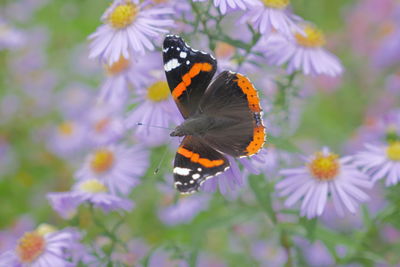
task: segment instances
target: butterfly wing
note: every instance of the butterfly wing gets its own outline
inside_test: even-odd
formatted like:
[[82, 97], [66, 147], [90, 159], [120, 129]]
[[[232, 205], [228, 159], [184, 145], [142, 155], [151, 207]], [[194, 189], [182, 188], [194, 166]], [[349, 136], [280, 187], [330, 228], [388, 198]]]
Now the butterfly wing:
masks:
[[226, 170], [229, 166], [229, 160], [222, 154], [203, 142], [200, 138], [192, 136], [186, 136], [179, 147], [175, 157], [174, 168], [173, 172], [174, 176], [175, 186], [180, 192], [188, 194], [197, 191], [203, 182], [212, 177]]
[[257, 91], [247, 77], [237, 73], [228, 71], [224, 71], [214, 80], [207, 90], [199, 105], [198, 112], [214, 117], [219, 121], [218, 125], [223, 125], [221, 129], [217, 127], [207, 132], [204, 138], [207, 143], [217, 150], [235, 157], [250, 156], [256, 153], [263, 147], [265, 140], [265, 129], [262, 118], [262, 111]]
[[187, 45], [181, 37], [174, 35], [167, 35], [163, 44], [163, 52], [164, 68], [169, 86], [173, 97], [178, 107], [184, 118], [188, 117], [195, 112], [199, 102], [214, 75], [217, 68], [217, 61], [210, 54], [192, 49]]

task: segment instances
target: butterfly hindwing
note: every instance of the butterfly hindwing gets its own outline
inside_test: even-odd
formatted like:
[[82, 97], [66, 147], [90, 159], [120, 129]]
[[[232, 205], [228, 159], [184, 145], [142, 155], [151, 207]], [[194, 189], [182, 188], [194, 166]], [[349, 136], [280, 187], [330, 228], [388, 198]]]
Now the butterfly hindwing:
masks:
[[164, 68], [169, 86], [173, 97], [178, 107], [184, 118], [187, 118], [196, 111], [198, 104], [206, 89], [210, 83], [214, 75], [217, 68], [217, 61], [210, 54], [192, 49], [187, 45], [181, 37], [174, 35], [167, 35], [163, 44], [163, 52]]
[[229, 160], [222, 154], [203, 142], [200, 138], [192, 136], [186, 136], [177, 151], [175, 158], [173, 171], [174, 175], [175, 187], [182, 193], [192, 193], [198, 190], [202, 183], [206, 180], [226, 170], [229, 166]]
[[265, 139], [265, 129], [262, 119], [262, 111], [257, 91], [247, 77], [237, 73], [228, 71], [224, 71], [214, 80], [205, 93], [198, 107], [198, 112], [218, 118], [220, 122], [221, 127], [216, 127], [208, 132], [204, 137], [205, 141], [217, 150], [235, 157], [250, 156], [256, 153], [263, 147]]

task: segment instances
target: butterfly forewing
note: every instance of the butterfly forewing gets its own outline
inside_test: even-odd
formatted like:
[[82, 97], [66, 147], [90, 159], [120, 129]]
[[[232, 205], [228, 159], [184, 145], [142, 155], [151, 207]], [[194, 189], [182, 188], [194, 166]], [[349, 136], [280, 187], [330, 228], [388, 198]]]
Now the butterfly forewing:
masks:
[[163, 45], [163, 52], [164, 68], [169, 86], [173, 97], [178, 107], [184, 118], [187, 118], [196, 111], [198, 104], [206, 89], [210, 83], [215, 73], [217, 66], [217, 62], [211, 55], [204, 52], [195, 50], [191, 48], [185, 43], [181, 37], [174, 35], [168, 35], [165, 39]]

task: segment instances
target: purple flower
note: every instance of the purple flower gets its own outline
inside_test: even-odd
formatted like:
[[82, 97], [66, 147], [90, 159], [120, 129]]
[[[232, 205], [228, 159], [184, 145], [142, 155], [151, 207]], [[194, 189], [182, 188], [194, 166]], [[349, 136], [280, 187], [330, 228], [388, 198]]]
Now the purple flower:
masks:
[[283, 248], [274, 243], [270, 241], [268, 241], [258, 240], [253, 243], [251, 249], [252, 256], [257, 260], [261, 267], [274, 266], [284, 266], [287, 260], [287, 256], [286, 253]]
[[160, 34], [168, 32], [164, 28], [173, 26], [173, 21], [169, 19], [165, 19], [164, 16], [173, 13], [173, 9], [160, 7], [148, 7], [148, 1], [137, 6], [138, 1], [124, 0], [115, 0], [101, 18], [105, 24], [101, 26], [92, 34], [88, 38], [92, 40], [90, 47], [91, 52], [89, 57], [94, 58], [98, 57], [102, 60], [112, 64], [120, 59], [121, 56], [129, 60], [133, 54], [144, 54], [146, 49], [151, 50], [155, 49], [150, 39], [157, 38]]
[[57, 100], [57, 106], [64, 115], [68, 117], [74, 117], [81, 116], [88, 108], [92, 104], [93, 94], [93, 89], [84, 84], [74, 83], [69, 85], [57, 94], [56, 98]]
[[161, 249], [157, 249], [150, 257], [148, 262], [148, 266], [151, 267], [188, 267], [189, 265], [187, 262], [181, 259], [175, 259], [170, 256], [167, 252]]
[[386, 36], [375, 52], [373, 56], [374, 64], [379, 68], [384, 67], [388, 67], [394, 65], [398, 63], [400, 59], [400, 25], [396, 25], [397, 29], [393, 30], [388, 36]]
[[23, 46], [26, 41], [26, 37], [24, 36], [23, 32], [12, 27], [0, 18], [0, 51], [4, 49], [17, 49], [22, 46]]
[[267, 38], [271, 35], [270, 34], [276, 31], [286, 36], [290, 36], [293, 29], [297, 29], [295, 21], [299, 21], [301, 19], [291, 13], [288, 9], [289, 4], [289, 0], [256, 0], [255, 3], [254, 7], [247, 12], [245, 14], [241, 20], [244, 21], [248, 21], [253, 24], [256, 29]]
[[122, 210], [131, 211], [133, 207], [133, 202], [127, 199], [124, 199], [112, 194], [108, 193], [108, 188], [101, 182], [95, 179], [91, 179], [80, 182], [74, 185], [73, 190], [68, 192], [58, 192], [48, 193], [47, 197], [51, 205], [56, 212], [58, 212], [61, 217], [68, 219], [72, 218], [75, 214], [78, 206], [83, 203], [87, 203], [91, 204], [95, 207], [100, 208], [105, 212], [123, 209]]
[[121, 56], [119, 60], [110, 65], [106, 65], [107, 77], [101, 88], [99, 99], [102, 102], [108, 103], [113, 106], [123, 106], [128, 96], [129, 90], [129, 85], [134, 86], [135, 90], [139, 90], [153, 79], [151, 72], [157, 69], [162, 69], [161, 56], [157, 53], [148, 53], [148, 54], [130, 59], [126, 59]]
[[86, 129], [86, 125], [79, 121], [68, 120], [70, 121], [65, 121], [57, 126], [57, 128], [53, 130], [53, 134], [50, 139], [48, 146], [50, 150], [59, 156], [63, 157], [74, 156], [79, 152], [86, 147], [87, 135]]
[[97, 179], [101, 180], [109, 189], [112, 194], [129, 194], [132, 188], [139, 184], [140, 180], [139, 179], [147, 170], [149, 163], [149, 152], [140, 146], [135, 146], [129, 149], [121, 145], [108, 145], [97, 149], [87, 156], [83, 166], [76, 174], [76, 178], [80, 180]]
[[391, 186], [397, 184], [400, 180], [400, 141], [394, 141], [384, 145], [378, 145], [366, 144], [365, 146], [366, 150], [358, 153], [356, 156], [356, 164], [362, 168], [362, 170], [372, 177], [372, 181], [375, 182], [386, 177], [386, 186]]
[[[166, 81], [161, 80], [154, 83], [148, 87], [146, 91], [140, 91], [138, 97], [133, 101], [138, 104], [128, 115], [126, 122], [126, 126], [134, 129], [134, 136], [139, 141], [149, 146], [157, 146], [163, 144], [170, 138], [167, 130], [161, 128], [167, 128], [171, 125], [177, 125], [184, 120], [183, 119], [176, 105], [171, 96], [169, 88]], [[138, 123], [142, 123], [144, 125], [138, 125]]]
[[29, 266], [32, 267], [60, 266], [60, 267], [69, 266], [74, 266], [67, 258], [67, 253], [77, 241], [75, 236], [69, 231], [64, 230], [62, 231], [46, 231], [44, 232], [39, 229], [32, 232], [26, 232], [19, 240], [15, 250], [10, 250], [0, 255], [0, 266], [17, 267]]
[[[244, 178], [241, 172], [238, 164], [234, 158], [230, 156], [225, 155], [229, 161], [231, 167], [224, 172], [212, 178], [207, 180], [203, 183], [201, 187], [203, 191], [208, 192], [215, 192], [218, 188], [221, 194], [230, 198], [235, 198], [238, 193], [238, 189], [244, 185]], [[245, 167], [245, 169], [248, 171], [255, 174], [259, 172], [252, 164], [248, 158], [241, 158], [237, 160]]]
[[300, 70], [306, 75], [326, 75], [334, 77], [342, 74], [343, 68], [338, 58], [323, 48], [325, 41], [323, 34], [316, 28], [310, 25], [306, 25], [302, 28], [304, 33], [297, 31], [289, 38], [277, 33], [273, 34], [266, 39], [264, 38], [257, 46], [265, 55], [269, 63], [274, 65], [281, 66], [287, 63], [287, 72], [290, 73]]
[[224, 14], [228, 11], [226, 10], [235, 10], [239, 9], [241, 10], [245, 10], [256, 5], [258, 2], [258, 0], [213, 0], [214, 5], [219, 8], [222, 14]]
[[107, 108], [102, 105], [98, 105], [90, 112], [88, 120], [88, 137], [91, 143], [96, 146], [100, 146], [109, 144], [118, 141], [123, 135], [125, 131], [125, 128], [122, 117], [118, 115], [112, 110]]
[[285, 176], [285, 179], [278, 183], [275, 187], [280, 191], [279, 196], [289, 196], [285, 202], [286, 206], [291, 206], [302, 198], [301, 215], [310, 219], [321, 215], [325, 208], [328, 196], [331, 195], [336, 209], [339, 215], [343, 215], [345, 209], [355, 214], [359, 202], [364, 202], [369, 200], [369, 196], [361, 189], [367, 189], [373, 187], [367, 176], [358, 170], [356, 165], [350, 162], [354, 159], [350, 157], [339, 158], [338, 155], [331, 153], [326, 147], [321, 151], [307, 158], [305, 166], [291, 169], [287, 169], [280, 171], [281, 175]]
[[134, 239], [127, 242], [127, 252], [123, 253], [116, 252], [112, 254], [112, 257], [113, 261], [117, 261], [127, 265], [128, 266], [141, 266], [140, 264], [141, 260], [145, 258], [148, 254], [150, 249], [149, 245], [142, 240], [140, 239]]

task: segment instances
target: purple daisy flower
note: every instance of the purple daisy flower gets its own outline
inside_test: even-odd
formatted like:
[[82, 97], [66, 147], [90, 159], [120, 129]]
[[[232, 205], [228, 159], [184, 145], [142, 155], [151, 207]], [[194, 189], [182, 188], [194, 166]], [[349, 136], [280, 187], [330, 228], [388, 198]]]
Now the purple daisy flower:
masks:
[[246, 12], [241, 20], [244, 21], [248, 21], [253, 24], [256, 29], [267, 38], [268, 38], [270, 34], [276, 31], [286, 36], [290, 36], [293, 29], [298, 28], [295, 22], [301, 19], [290, 12], [288, 8], [290, 0], [256, 0], [253, 8]]
[[136, 90], [141, 89], [144, 85], [148, 84], [153, 78], [150, 73], [155, 69], [162, 69], [161, 56], [157, 53], [150, 53], [143, 56], [129, 60], [121, 56], [119, 60], [110, 65], [106, 65], [107, 77], [101, 88], [99, 99], [102, 102], [109, 103], [113, 106], [123, 106], [128, 96], [129, 90], [129, 85], [133, 85]]
[[77, 121], [69, 120], [62, 123], [55, 129], [51, 138], [49, 142], [49, 149], [57, 155], [62, 157], [66, 157], [75, 155], [79, 152], [86, 147], [87, 135], [86, 129], [86, 125], [81, 122]]
[[98, 105], [90, 112], [88, 120], [88, 135], [90, 142], [96, 146], [100, 146], [109, 144], [118, 141], [123, 135], [125, 131], [125, 128], [122, 117], [118, 116], [112, 110], [107, 108], [102, 105]]
[[245, 10], [254, 6], [258, 3], [258, 0], [213, 0], [214, 6], [218, 7], [220, 10], [222, 14], [226, 14], [227, 10], [232, 10], [232, 11], [240, 9], [241, 10]]
[[31, 232], [26, 232], [19, 240], [15, 249], [6, 252], [0, 256], [0, 266], [17, 267], [29, 266], [32, 267], [43, 267], [58, 266], [62, 267], [67, 266], [74, 266], [67, 258], [67, 253], [77, 241], [75, 236], [69, 231], [64, 230], [62, 231], [39, 231], [38, 230]]
[[149, 6], [147, 1], [138, 5], [138, 1], [126, 0], [115, 0], [101, 18], [105, 24], [101, 26], [92, 34], [89, 37], [92, 41], [90, 45], [90, 58], [94, 58], [98, 57], [102, 60], [112, 64], [120, 59], [121, 56], [127, 59], [131, 58], [133, 53], [144, 54], [146, 49], [153, 50], [154, 46], [150, 40], [159, 37], [160, 34], [167, 32], [166, 27], [172, 27], [174, 24], [173, 20], [165, 19], [165, 15], [173, 14], [174, 12], [172, 8], [160, 7], [154, 8]]
[[[167, 128], [171, 125], [178, 125], [184, 120], [171, 96], [167, 82], [163, 80], [160, 80], [149, 86], [146, 91], [142, 91], [138, 92], [138, 95], [134, 102], [139, 104], [128, 115], [126, 122], [126, 126], [130, 128], [134, 128], [134, 137], [138, 139], [140, 142], [150, 146], [157, 146], [163, 144], [170, 138], [165, 129], [161, 128]], [[138, 123], [142, 123], [144, 125], [138, 125]]]
[[290, 73], [300, 70], [306, 75], [325, 75], [335, 77], [342, 74], [343, 70], [342, 64], [336, 56], [324, 49], [325, 39], [321, 31], [310, 25], [304, 25], [303, 30], [304, 34], [298, 31], [293, 34], [291, 39], [279, 34], [273, 34], [266, 39], [265, 38], [257, 45], [267, 58], [268, 62], [274, 65], [281, 66], [287, 63], [287, 72]]
[[283, 170], [279, 173], [286, 178], [275, 186], [280, 191], [279, 196], [288, 196], [285, 205], [291, 206], [302, 198], [301, 215], [310, 219], [321, 215], [325, 208], [328, 196], [331, 195], [336, 209], [339, 215], [344, 215], [344, 210], [348, 210], [352, 213], [355, 213], [359, 203], [369, 200], [369, 196], [361, 189], [370, 189], [373, 184], [369, 181], [368, 176], [358, 170], [357, 166], [350, 162], [354, 159], [350, 157], [339, 158], [338, 155], [331, 153], [328, 148], [323, 148], [323, 150], [309, 157], [306, 161], [306, 166]]
[[364, 172], [371, 176], [373, 182], [375, 182], [386, 177], [386, 186], [391, 186], [397, 184], [400, 180], [400, 141], [395, 141], [389, 143], [385, 145], [379, 145], [365, 144], [366, 150], [358, 153], [355, 158], [356, 160], [356, 164], [361, 167]]
[[64, 192], [58, 192], [48, 193], [47, 197], [54, 210], [62, 217], [68, 219], [72, 218], [75, 214], [78, 206], [83, 203], [87, 203], [91, 204], [95, 207], [100, 208], [105, 212], [120, 210], [130, 211], [134, 206], [133, 202], [127, 199], [124, 199], [112, 194], [108, 193], [108, 189], [101, 181], [94, 179], [89, 179], [75, 184], [72, 191]]
[[139, 179], [146, 171], [149, 164], [149, 152], [142, 147], [137, 145], [131, 148], [127, 148], [121, 145], [109, 145], [97, 149], [87, 156], [83, 166], [76, 174], [76, 178], [80, 180], [97, 179], [101, 180], [109, 189], [112, 194], [129, 194], [132, 188], [139, 184], [140, 180]]
[[[229, 169], [222, 173], [205, 181], [201, 187], [203, 191], [208, 192], [215, 192], [217, 189], [225, 196], [232, 199], [236, 197], [238, 193], [238, 189], [242, 187], [245, 183], [243, 174], [241, 172], [238, 164], [236, 160], [232, 157], [228, 155], [225, 155], [229, 161], [230, 165]], [[258, 174], [259, 172], [253, 165], [249, 158], [239, 158], [238, 161], [242, 164], [246, 171], [251, 173]]]
[[191, 222], [200, 212], [208, 209], [209, 202], [210, 200], [210, 196], [204, 194], [200, 194], [192, 195], [182, 196], [174, 203], [174, 198], [176, 193], [173, 188], [172, 177], [168, 180], [167, 185], [161, 186], [160, 189], [164, 194], [164, 196], [162, 199], [161, 208], [158, 212], [158, 216], [163, 223], [170, 226], [187, 223]]

